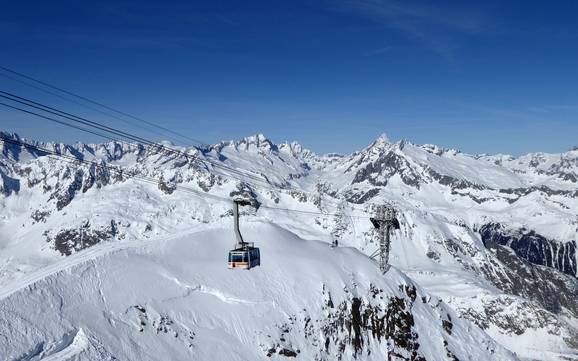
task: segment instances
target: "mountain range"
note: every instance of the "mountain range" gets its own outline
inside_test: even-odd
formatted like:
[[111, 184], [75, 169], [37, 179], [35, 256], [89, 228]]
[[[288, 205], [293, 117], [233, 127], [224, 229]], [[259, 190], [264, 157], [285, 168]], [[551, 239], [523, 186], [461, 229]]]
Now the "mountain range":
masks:
[[[131, 143], [74, 144], [46, 143], [20, 138], [17, 134], [0, 132], [0, 351], [1, 360], [141, 360], [182, 359], [257, 360], [294, 358], [308, 360], [578, 360], [578, 148], [560, 154], [533, 153], [517, 157], [506, 155], [471, 155], [429, 144], [419, 145], [403, 140], [393, 143], [384, 134], [365, 148], [351, 154], [316, 154], [295, 142], [275, 144], [262, 135], [210, 145], [182, 147], [166, 143], [155, 147]], [[246, 238], [261, 248], [262, 266], [248, 271], [226, 270], [226, 251], [233, 246], [231, 199], [238, 196], [249, 198], [254, 206], [241, 209], [241, 226]], [[395, 207], [401, 228], [392, 234], [391, 269], [383, 276], [370, 256], [378, 247], [378, 236], [369, 219], [383, 203]], [[340, 247], [328, 247], [336, 237]]]

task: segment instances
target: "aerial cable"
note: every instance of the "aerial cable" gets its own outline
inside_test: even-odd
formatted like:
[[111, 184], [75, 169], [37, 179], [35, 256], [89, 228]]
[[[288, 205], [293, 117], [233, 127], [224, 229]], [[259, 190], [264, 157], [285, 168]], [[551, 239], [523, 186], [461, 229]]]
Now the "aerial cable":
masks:
[[164, 131], [173, 135], [201, 144], [205, 144], [204, 142], [187, 136], [174, 131], [170, 129], [138, 117], [116, 109], [78, 94], [64, 89], [51, 84], [0, 65], [0, 69], [5, 71], [49, 88], [60, 92], [94, 105], [98, 106], [107, 110], [124, 116]]
[[[70, 114], [48, 106], [8, 93], [0, 90], [0, 97], [37, 109], [45, 112], [65, 118], [84, 125], [115, 134], [116, 135], [140, 142], [145, 142], [145, 139], [134, 138], [129, 134], [106, 126], [102, 126], [95, 122], [79, 117], [74, 116]], [[70, 125], [70, 124], [63, 122], [58, 123], [65, 125]], [[105, 137], [105, 138], [113, 140], [113, 138]]]
[[[130, 114], [85, 97], [33, 77], [0, 65], [0, 69], [12, 74], [34, 82], [41, 85], [68, 95], [92, 104], [125, 116], [157, 128], [200, 144], [209, 144], [206, 142], [195, 139], [178, 133], [167, 128]], [[82, 104], [54, 93], [42, 88], [40, 88], [29, 83], [1, 73], [0, 74], [13, 80], [34, 88], [43, 91], [74, 103], [113, 117], [121, 120], [126, 121], [113, 115], [98, 110], [85, 104]], [[313, 193], [300, 190], [301, 192], [313, 194]], [[257, 180], [261, 181], [263, 180], [259, 179]]]
[[[77, 116], [39, 103], [4, 91], [0, 91], [2, 93], [21, 100], [9, 99], [20, 103], [23, 101], [31, 103], [27, 105], [46, 112], [56, 115], [54, 111], [60, 113], [59, 115], [70, 120], [81, 123], [88, 126], [93, 126], [100, 130], [106, 131], [122, 137], [170, 152], [190, 158], [196, 159], [202, 162], [206, 162], [216, 167], [232, 172], [241, 176], [250, 178], [262, 183], [262, 187], [277, 191], [284, 191], [288, 190], [280, 187], [271, 187], [271, 184], [253, 174], [249, 174], [242, 172], [238, 169], [229, 167], [222, 164], [214, 162], [209, 159], [200, 159], [199, 157], [169, 148], [165, 146], [135, 135]], [[35, 81], [48, 87], [49, 84], [1, 66], [0, 69], [2, 69]], [[67, 94], [74, 94], [57, 87], [49, 86]], [[299, 192], [313, 194], [313, 193], [291, 187]], [[335, 201], [327, 200], [334, 205], [339, 205]], [[235, 178], [243, 183], [247, 180]], [[90, 102], [110, 108], [97, 102]], [[353, 209], [363, 210], [351, 205]], [[89, 99], [79, 95], [80, 99]], [[104, 138], [119, 141], [109, 137]], [[323, 196], [320, 192], [315, 195]], [[61, 124], [66, 125], [65, 123], [59, 122]], [[39, 106], [44, 109], [36, 107]]]
[[[180, 150], [173, 149], [138, 136], [103, 125], [97, 122], [86, 119], [33, 101], [4, 91], [0, 91], [0, 97], [55, 115], [71, 120], [75, 122], [123, 137], [159, 150], [197, 160], [203, 163], [208, 163], [218, 168], [232, 172], [242, 176], [247, 177], [266, 184], [264, 180], [252, 174], [248, 174], [241, 171], [213, 161], [209, 159], [202, 159], [197, 156], [189, 154]], [[122, 143], [123, 142], [113, 138], [106, 136], [103, 138]], [[64, 122], [57, 123], [68, 126], [70, 125]], [[46, 119], [54, 121], [53, 118], [42, 117]], [[30, 114], [37, 115], [36, 113], [28, 112]], [[246, 181], [242, 179], [236, 178], [237, 180]]]
[[[172, 149], [138, 136], [133, 136], [132, 134], [112, 128], [90, 120], [57, 109], [5, 91], [0, 91], [0, 97], [64, 118], [86, 126], [129, 139], [133, 141], [143, 143], [151, 147], [160, 149], [169, 153], [173, 153], [197, 160], [204, 163], [208, 163], [214, 166], [236, 174], [240, 176], [251, 178], [261, 183], [261, 187], [274, 191], [286, 191], [287, 189], [273, 187], [260, 178], [253, 175], [244, 173], [237, 169], [226, 166], [207, 159], [201, 159], [196, 156]], [[123, 143], [123, 142], [109, 136], [94, 132], [81, 127], [75, 126], [62, 121], [20, 108], [1, 103], [2, 105], [34, 115], [42, 118], [48, 120], [102, 137], [109, 140]], [[234, 179], [251, 184], [244, 179], [230, 177]], [[335, 201], [327, 201], [327, 203], [339, 206]], [[295, 189], [304, 193], [313, 193]], [[126, 143], [131, 146], [134, 144]], [[227, 174], [222, 176], [229, 177]], [[318, 194], [322, 197], [324, 195]]]
[[[13, 77], [7, 74], [0, 72], [0, 75], [12, 80], [18, 82], [27, 86], [58, 98], [72, 103], [91, 110], [97, 112], [101, 114], [121, 121], [126, 124], [134, 126], [136, 125], [136, 123], [125, 119], [109, 112], [104, 111], [100, 109], [86, 104], [82, 102], [78, 101], [73, 98], [67, 97], [60, 94], [41, 87], [33, 84], [27, 81]], [[153, 134], [160, 135], [160, 133], [156, 132], [149, 127], [145, 123], [144, 127], [147, 131]]]
[[0, 101], [0, 105], [16, 110], [32, 115], [39, 117], [64, 125], [95, 135], [108, 139], [115, 140], [103, 134], [71, 124], [62, 121], [49, 117], [36, 113], [11, 105], [1, 102]]
[[[0, 65], [0, 69], [12, 74], [65, 94], [116, 113], [135, 120], [178, 136], [200, 144], [208, 144], [207, 142], [189, 137], [167, 128], [120, 110], [78, 94], [33, 77]], [[2, 75], [8, 78], [47, 93], [72, 102], [90, 109], [120, 120], [126, 122], [126, 120], [109, 113], [101, 111], [95, 108], [63, 96], [16, 78], [0, 73]], [[299, 191], [306, 193], [313, 194], [313, 193], [300, 190]], [[357, 209], [357, 208], [352, 205], [352, 208]], [[154, 133], [158, 135], [160, 133]]]
[[[213, 161], [209, 159], [202, 159], [197, 156], [189, 154], [180, 150], [176, 150], [135, 135], [103, 125], [97, 122], [56, 109], [4, 91], [0, 91], [2, 97], [18, 103], [24, 104], [30, 107], [50, 113], [54, 115], [58, 115], [62, 117], [87, 126], [96, 128], [133, 141], [170, 153], [179, 155], [213, 165], [214, 166], [237, 174], [241, 176], [247, 177], [259, 182], [263, 182], [265, 186], [270, 185], [262, 179], [252, 174], [245, 173], [238, 169], [227, 166]], [[107, 137], [105, 138], [122, 143], [122, 141], [113, 138]], [[244, 180], [236, 178], [243, 182]], [[65, 125], [67, 123], [59, 123]]]

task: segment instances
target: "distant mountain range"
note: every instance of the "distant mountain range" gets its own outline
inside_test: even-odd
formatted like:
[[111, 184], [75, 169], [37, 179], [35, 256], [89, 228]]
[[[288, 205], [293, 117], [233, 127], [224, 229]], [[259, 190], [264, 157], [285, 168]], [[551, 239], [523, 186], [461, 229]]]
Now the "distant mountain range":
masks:
[[[417, 145], [406, 141], [392, 142], [384, 135], [364, 149], [347, 155], [318, 155], [296, 143], [275, 144], [262, 135], [197, 147], [155, 147], [117, 142], [72, 145], [24, 140], [15, 134], [0, 132], [0, 255], [0, 302], [12, 323], [0, 322], [0, 334], [12, 335], [18, 343], [0, 337], [0, 349], [10, 350], [10, 359], [33, 360], [70, 353], [80, 358], [163, 359], [161, 350], [172, 350], [173, 359], [196, 358], [188, 352], [203, 354], [223, 336], [232, 340], [216, 357], [233, 360], [237, 343], [251, 355], [241, 359], [300, 357], [320, 360], [342, 358], [409, 360], [501, 360], [521, 358], [543, 360], [578, 360], [578, 148], [559, 154], [533, 153], [518, 157], [503, 155], [472, 155], [431, 145]], [[264, 267], [244, 273], [225, 270], [223, 249], [232, 242], [230, 203], [225, 200], [239, 195], [252, 199], [258, 210], [245, 209], [242, 216], [257, 244], [261, 243], [278, 265], [267, 265], [267, 252], [263, 252]], [[157, 285], [145, 292], [146, 284], [133, 278], [121, 279], [115, 287], [114, 270], [120, 267], [137, 275], [139, 268], [154, 280], [192, 277], [198, 280], [182, 290], [227, 300], [213, 310], [201, 298], [198, 312], [194, 303], [180, 303], [171, 309], [159, 300], [173, 292]], [[390, 273], [382, 277], [367, 256], [377, 249], [377, 236], [368, 219], [383, 202], [396, 207], [402, 228], [393, 237]], [[103, 282], [103, 288], [116, 293], [111, 304], [87, 301], [88, 313], [107, 322], [88, 321], [52, 303], [35, 305], [22, 300], [44, 294], [72, 304], [85, 283], [91, 297], [101, 297], [92, 282]], [[275, 302], [272, 312], [239, 328], [246, 333], [234, 333], [247, 302], [267, 302]], [[156, 270], [154, 264], [168, 263], [158, 242], [165, 242], [175, 264]], [[337, 236], [343, 249], [319, 248], [319, 244], [331, 242]], [[190, 263], [178, 253], [187, 253], [189, 233], [194, 254]], [[134, 334], [119, 325], [132, 322], [143, 325]], [[177, 333], [169, 342], [151, 336], [156, 333]], [[242, 295], [240, 286], [259, 289], [250, 291], [258, 300]], [[306, 272], [313, 272], [316, 286], [303, 281]], [[136, 295], [144, 298], [137, 305], [122, 303]], [[111, 335], [134, 345], [124, 350]], [[291, 247], [296, 247], [296, 264], [303, 267], [292, 267]], [[125, 314], [107, 313], [106, 307], [122, 309]], [[206, 232], [207, 242], [192, 233]], [[63, 273], [59, 263], [76, 271]], [[80, 271], [87, 273], [87, 280], [77, 278]], [[253, 276], [265, 286], [250, 283]], [[278, 301], [284, 295], [295, 300]], [[46, 315], [35, 319], [34, 311]], [[118, 249], [112, 256], [105, 250]]]

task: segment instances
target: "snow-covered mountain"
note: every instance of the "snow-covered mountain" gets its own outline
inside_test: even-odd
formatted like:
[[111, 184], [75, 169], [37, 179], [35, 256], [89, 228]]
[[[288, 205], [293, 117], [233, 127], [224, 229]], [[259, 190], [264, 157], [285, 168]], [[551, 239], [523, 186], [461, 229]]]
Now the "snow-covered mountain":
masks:
[[[293, 357], [309, 360], [358, 359], [427, 360], [507, 360], [511, 359], [578, 360], [578, 293], [576, 244], [578, 231], [578, 149], [559, 154], [535, 153], [516, 158], [503, 155], [471, 155], [434, 146], [390, 141], [383, 135], [365, 149], [348, 155], [318, 155], [295, 143], [274, 144], [260, 134], [237, 141], [222, 142], [211, 146], [156, 148], [113, 142], [102, 144], [66, 144], [25, 142], [63, 156], [50, 156], [35, 147], [22, 148], [9, 141], [0, 142], [0, 308], [0, 348], [9, 360], [90, 359], [208, 359], [248, 360]], [[224, 262], [228, 246], [233, 244], [230, 203], [219, 200], [241, 194], [253, 198], [259, 210], [244, 210], [242, 215], [248, 238], [262, 248], [262, 267], [246, 272], [228, 271]], [[383, 277], [367, 256], [377, 249], [377, 237], [367, 217], [383, 202], [395, 205], [402, 228], [393, 237], [391, 261], [393, 268]], [[333, 234], [340, 238], [340, 249], [327, 248]], [[20, 141], [16, 134], [0, 133], [2, 138]]]

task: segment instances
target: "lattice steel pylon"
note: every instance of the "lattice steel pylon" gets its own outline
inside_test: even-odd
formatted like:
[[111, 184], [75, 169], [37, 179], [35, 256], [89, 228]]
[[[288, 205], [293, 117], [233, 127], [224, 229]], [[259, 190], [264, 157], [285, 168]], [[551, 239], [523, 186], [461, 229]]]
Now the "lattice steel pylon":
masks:
[[396, 215], [395, 209], [389, 205], [382, 205], [377, 208], [377, 211], [375, 217], [370, 218], [371, 222], [378, 231], [380, 243], [379, 248], [371, 257], [374, 258], [379, 257], [378, 261], [380, 270], [385, 274], [389, 269], [389, 256], [391, 243], [390, 242], [390, 234], [392, 229], [399, 229], [400, 225]]

